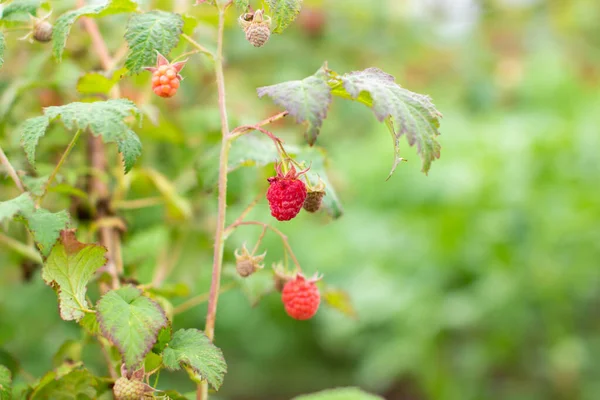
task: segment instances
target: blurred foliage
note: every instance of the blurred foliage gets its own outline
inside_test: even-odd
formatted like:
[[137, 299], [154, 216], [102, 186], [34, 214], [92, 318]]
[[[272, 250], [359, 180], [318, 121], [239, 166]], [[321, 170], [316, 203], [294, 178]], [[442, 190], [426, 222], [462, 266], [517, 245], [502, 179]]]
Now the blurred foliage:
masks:
[[[282, 35], [274, 35], [263, 49], [250, 47], [237, 25], [235, 12], [229, 15], [226, 43], [226, 73], [231, 126], [252, 123], [281, 111], [267, 100], [258, 100], [255, 88], [311, 75], [326, 59], [334, 70], [349, 71], [375, 66], [391, 74], [408, 90], [429, 94], [444, 115], [441, 128], [442, 155], [427, 178], [420, 173], [420, 163], [413, 149], [404, 148], [405, 159], [389, 182], [383, 182], [394, 156], [385, 130], [361, 104], [335, 102], [317, 142], [329, 155], [329, 178], [345, 207], [345, 215], [333, 223], [326, 214], [303, 214], [291, 223], [274, 223], [287, 234], [306, 272], [323, 272], [326, 282], [349, 293], [358, 318], [352, 319], [324, 306], [312, 321], [301, 324], [286, 317], [277, 294], [266, 295], [254, 308], [238, 288], [221, 295], [215, 341], [223, 350], [230, 370], [216, 399], [282, 399], [335, 386], [359, 386], [389, 399], [514, 399], [518, 400], [597, 399], [600, 387], [600, 320], [596, 319], [600, 305], [600, 210], [598, 150], [600, 146], [600, 4], [595, 0], [447, 0], [307, 0], [297, 22]], [[123, 249], [127, 271], [141, 282], [151, 282], [155, 265], [170, 262], [169, 284], [187, 284], [192, 294], [206, 293], [209, 286], [216, 195], [206, 189], [199, 166], [219, 139], [220, 129], [212, 67], [207, 59], [195, 54], [182, 73], [185, 79], [177, 96], [168, 102], [152, 96], [149, 73], [124, 78], [121, 93], [135, 102], [147, 116], [139, 134], [145, 150], [131, 173], [141, 179], [123, 178], [115, 151], [107, 151], [116, 178], [111, 180], [127, 226]], [[17, 126], [26, 118], [41, 115], [41, 108], [89, 98], [75, 89], [81, 76], [100, 67], [79, 24], [73, 25], [61, 65], [52, 61], [48, 45], [17, 43], [20, 32], [6, 32], [7, 50], [0, 74], [0, 141], [14, 165], [35, 178], [48, 174], [70, 138], [60, 125], [50, 127], [37, 152], [37, 169], [34, 173], [18, 144]], [[60, 321], [55, 293], [43, 283], [37, 266], [0, 247], [0, 362], [11, 370], [16, 386], [52, 369], [52, 357], [66, 341], [80, 338], [76, 324]], [[230, 220], [266, 187], [270, 168], [240, 169], [230, 175]], [[53, 212], [67, 208], [75, 190], [84, 187], [80, 175], [86, 172], [85, 145], [78, 144], [60, 175], [64, 190], [49, 193], [44, 205]], [[216, 14], [209, 6], [196, 6], [188, 11], [201, 19], [194, 37], [207, 48], [214, 48]], [[113, 52], [121, 45], [127, 19], [123, 15], [98, 20]], [[174, 329], [203, 327], [206, 307], [202, 304], [174, 317]], [[80, 357], [94, 373], [107, 375], [97, 343], [86, 342]], [[234, 249], [259, 237], [255, 227], [242, 227], [228, 244], [225, 259], [232, 263]], [[287, 120], [272, 128], [290, 144], [301, 143], [302, 128]], [[159, 387], [194, 390], [183, 372], [161, 374]], [[268, 248], [267, 263], [277, 262], [283, 257], [278, 238], [268, 233], [261, 251]], [[79, 218], [79, 232], [90, 237], [94, 229], [86, 220], [85, 200], [70, 210]], [[129, 209], [127, 199], [162, 198], [152, 207]], [[18, 195], [9, 179], [1, 181], [0, 201]], [[3, 232], [26, 242], [25, 228], [10, 223]], [[56, 16], [73, 7], [73, 1], [51, 1]], [[264, 199], [251, 215], [268, 220], [268, 208]], [[169, 189], [162, 188], [143, 170], [160, 172]], [[175, 292], [162, 298], [178, 306], [185, 299]], [[156, 0], [157, 8], [172, 10], [171, 0]], [[171, 55], [184, 52], [181, 42]]]

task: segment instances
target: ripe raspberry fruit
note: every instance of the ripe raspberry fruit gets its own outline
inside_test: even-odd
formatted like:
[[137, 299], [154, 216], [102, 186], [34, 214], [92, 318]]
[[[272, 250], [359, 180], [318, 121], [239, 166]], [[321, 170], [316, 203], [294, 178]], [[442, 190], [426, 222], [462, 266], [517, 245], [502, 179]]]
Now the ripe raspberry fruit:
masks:
[[131, 380], [125, 377], [121, 377], [116, 380], [113, 389], [114, 396], [116, 400], [139, 400], [145, 398], [146, 394], [153, 390], [140, 380]]
[[293, 166], [287, 174], [283, 175], [281, 168], [281, 163], [276, 166], [277, 175], [268, 179], [270, 186], [266, 195], [271, 211], [271, 215], [280, 221], [288, 221], [295, 217], [301, 209], [307, 196], [306, 184], [297, 178], [307, 171], [297, 172]]
[[270, 27], [271, 25], [271, 19], [269, 16], [265, 16], [263, 10], [258, 10], [252, 14], [244, 14], [239, 17], [239, 22], [245, 32], [246, 38], [254, 47], [262, 47], [269, 40], [271, 33]]
[[320, 294], [315, 282], [317, 278], [307, 280], [302, 274], [297, 274], [295, 278], [290, 280], [284, 285], [282, 293], [282, 301], [288, 315], [297, 320], [306, 320], [312, 318], [316, 313], [319, 307], [320, 301]]
[[171, 64], [165, 57], [158, 53], [156, 67], [146, 67], [144, 68], [152, 73], [152, 88], [155, 94], [161, 97], [167, 98], [172, 97], [176, 94], [178, 89], [180, 86], [180, 81], [183, 79], [179, 73], [184, 67], [187, 60]]

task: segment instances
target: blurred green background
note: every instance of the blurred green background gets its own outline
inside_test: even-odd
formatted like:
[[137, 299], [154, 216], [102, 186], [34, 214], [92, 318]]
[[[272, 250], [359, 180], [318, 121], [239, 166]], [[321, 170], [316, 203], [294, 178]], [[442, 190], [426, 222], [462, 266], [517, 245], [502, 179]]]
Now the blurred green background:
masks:
[[[329, 175], [344, 205], [345, 216], [333, 222], [324, 212], [315, 216], [304, 213], [290, 223], [273, 222], [264, 199], [251, 215], [286, 232], [305, 272], [322, 272], [328, 284], [349, 292], [358, 317], [354, 320], [324, 305], [313, 320], [298, 323], [285, 315], [278, 294], [268, 294], [254, 307], [245, 294], [257, 294], [268, 273], [221, 295], [215, 341], [222, 348], [230, 368], [217, 400], [278, 400], [329, 387], [357, 385], [391, 400], [545, 399], [598, 399], [600, 395], [600, 171], [600, 5], [599, 1], [473, 0], [307, 0], [298, 21], [282, 35], [274, 35], [263, 49], [250, 47], [236, 23], [236, 11], [230, 11], [225, 45], [228, 104], [232, 126], [258, 121], [280, 110], [268, 99], [258, 100], [254, 88], [306, 77], [327, 61], [338, 74], [375, 66], [391, 74], [407, 89], [430, 95], [442, 114], [442, 156], [424, 176], [415, 150], [402, 143], [405, 162], [386, 183], [393, 158], [390, 134], [363, 105], [335, 99], [317, 144], [329, 152]], [[184, 70], [182, 87], [176, 98], [166, 101], [150, 95], [149, 74], [125, 78], [121, 90], [159, 120], [155, 126], [148, 117], [139, 132], [145, 149], [123, 198], [134, 199], [161, 195], [140, 171], [151, 168], [166, 176], [178, 196], [166, 206], [121, 211], [128, 225], [123, 253], [128, 271], [143, 283], [150, 282], [155, 264], [170, 261], [174, 267], [166, 282], [187, 284], [192, 295], [208, 292], [216, 198], [207, 188], [198, 164], [211, 154], [220, 134], [213, 73], [209, 61], [194, 55]], [[0, 141], [17, 168], [31, 171], [18, 144], [17, 126], [24, 118], [39, 115], [43, 106], [81, 100], [74, 87], [81, 74], [99, 68], [86, 33], [75, 25], [67, 46], [67, 59], [59, 66], [50, 59], [47, 45], [15, 44], [17, 35], [9, 36], [8, 60], [0, 72]], [[43, 284], [38, 269], [26, 280], [21, 257], [0, 246], [0, 364], [17, 363], [35, 377], [52, 368], [52, 356], [66, 340], [82, 337], [76, 324], [59, 320], [55, 293]], [[230, 175], [229, 218], [231, 222], [255, 195], [265, 191], [271, 169], [245, 168]], [[69, 138], [59, 126], [41, 143], [39, 174], [56, 162]], [[214, 49], [215, 15], [209, 6], [190, 7], [188, 12], [202, 19], [194, 38]], [[80, 188], [86, 148], [79, 144], [64, 171], [63, 182]], [[112, 51], [121, 46], [126, 16], [98, 20]], [[203, 327], [206, 304], [174, 316], [174, 327]], [[232, 263], [234, 249], [245, 242], [253, 245], [260, 231], [244, 226], [227, 245], [226, 262]], [[194, 388], [183, 373], [163, 373], [158, 386], [188, 392]], [[288, 121], [272, 128], [289, 143], [302, 143], [302, 128]], [[94, 342], [85, 345], [82, 357], [93, 371], [107, 374]], [[283, 257], [278, 237], [268, 235], [261, 249], [267, 249], [267, 267]], [[46, 205], [54, 211], [68, 207], [68, 196], [53, 192]], [[7, 178], [0, 188], [0, 201], [17, 194]], [[18, 224], [9, 224], [4, 233], [26, 240], [26, 234]], [[73, 6], [71, 1], [52, 1], [57, 15]], [[80, 233], [89, 233], [89, 222], [80, 220]], [[157, 1], [156, 6], [171, 10], [171, 1]], [[183, 43], [172, 54], [186, 51]]]

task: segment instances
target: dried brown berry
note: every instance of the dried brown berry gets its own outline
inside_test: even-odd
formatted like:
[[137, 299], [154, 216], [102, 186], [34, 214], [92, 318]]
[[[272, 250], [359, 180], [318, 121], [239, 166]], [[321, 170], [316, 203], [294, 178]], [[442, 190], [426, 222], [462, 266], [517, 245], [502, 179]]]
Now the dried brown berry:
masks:
[[264, 265], [261, 264], [265, 258], [266, 252], [261, 255], [254, 255], [250, 253], [244, 245], [240, 253], [237, 249], [234, 254], [236, 258], [236, 270], [241, 277], [247, 277], [251, 275], [258, 270], [264, 268]]
[[264, 15], [264, 10], [258, 10], [252, 14], [244, 14], [239, 18], [239, 22], [245, 32], [246, 38], [254, 47], [262, 47], [269, 40], [271, 33], [271, 18]]
[[325, 191], [308, 191], [307, 196], [302, 207], [307, 211], [312, 213], [316, 212], [320, 209], [322, 204], [322, 200], [325, 195]]

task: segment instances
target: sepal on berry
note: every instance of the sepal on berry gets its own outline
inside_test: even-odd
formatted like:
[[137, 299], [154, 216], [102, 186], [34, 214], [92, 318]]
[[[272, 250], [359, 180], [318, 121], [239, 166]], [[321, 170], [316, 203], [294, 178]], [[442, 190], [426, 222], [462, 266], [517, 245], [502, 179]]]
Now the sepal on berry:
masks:
[[239, 16], [238, 22], [244, 31], [247, 40], [255, 47], [262, 47], [269, 40], [271, 33], [271, 17], [264, 15], [264, 10], [256, 10], [254, 13], [246, 13]]

